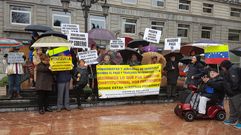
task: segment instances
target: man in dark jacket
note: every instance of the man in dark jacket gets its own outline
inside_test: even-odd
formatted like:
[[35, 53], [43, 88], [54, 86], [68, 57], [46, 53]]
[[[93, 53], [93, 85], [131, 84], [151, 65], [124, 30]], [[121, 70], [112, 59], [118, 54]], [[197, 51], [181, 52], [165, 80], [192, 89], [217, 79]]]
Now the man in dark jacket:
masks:
[[167, 63], [165, 68], [167, 72], [167, 95], [169, 99], [171, 96], [175, 97], [176, 95], [176, 90], [177, 80], [179, 75], [178, 60], [177, 62], [175, 56], [171, 56], [173, 57], [170, 57], [170, 59]]
[[206, 77], [202, 77], [202, 79], [204, 83], [203, 87], [202, 87], [200, 99], [198, 108], [198, 112], [201, 114], [206, 114], [206, 105], [207, 101], [212, 100], [216, 101], [221, 102], [223, 101], [225, 94], [224, 87], [224, 80], [219, 74], [217, 70], [218, 69], [215, 69], [211, 68], [209, 74], [210, 77], [204, 76]]
[[[235, 127], [241, 129], [241, 107], [240, 109], [241, 103], [241, 84], [240, 86], [241, 81], [240, 79], [241, 77], [239, 71], [240, 73], [240, 71], [239, 67], [236, 66], [231, 63], [230, 61], [226, 60], [220, 64], [220, 67], [223, 72], [223, 76], [226, 82], [225, 87], [226, 85], [226, 93], [229, 98], [229, 104], [230, 114], [229, 119], [225, 120], [224, 123], [224, 124], [231, 125], [235, 125]], [[236, 123], [237, 121], [237, 125]]]
[[187, 86], [191, 84], [197, 86], [199, 85], [197, 84], [199, 84], [201, 80], [200, 80], [202, 76], [204, 71], [204, 67], [200, 62], [200, 58], [197, 56], [192, 56], [192, 59], [191, 64], [188, 65], [188, 68], [186, 82], [184, 82], [188, 85]]

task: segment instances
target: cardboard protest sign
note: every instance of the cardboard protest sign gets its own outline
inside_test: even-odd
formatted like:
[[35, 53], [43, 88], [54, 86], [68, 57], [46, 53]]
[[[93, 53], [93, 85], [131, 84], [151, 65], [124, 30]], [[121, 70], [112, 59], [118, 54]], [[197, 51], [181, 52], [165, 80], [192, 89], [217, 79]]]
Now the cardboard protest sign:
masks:
[[78, 53], [79, 59], [79, 60], [83, 59], [84, 60], [86, 64], [90, 65], [93, 64], [97, 64], [98, 63], [97, 58], [98, 58], [97, 51], [95, 50], [91, 50], [89, 51], [84, 52], [80, 52]]
[[61, 32], [66, 35], [67, 35], [71, 32], [79, 32], [79, 25], [77, 24], [61, 24]]
[[71, 42], [73, 46], [72, 48], [88, 48], [88, 33], [83, 33], [77, 32], [79, 33], [69, 33], [68, 38], [69, 42]]
[[97, 65], [97, 77], [98, 83], [99, 97], [102, 98], [110, 98], [129, 97], [137, 96], [150, 95], [155, 95], [159, 94], [159, 90], [161, 82], [161, 65], [159, 64], [152, 64], [148, 65], [133, 66], [125, 65]]
[[72, 57], [70, 56], [57, 56], [53, 57], [50, 57], [50, 67], [52, 71], [61, 71], [72, 70], [73, 66], [72, 61]]
[[22, 52], [11, 52], [9, 53], [8, 54], [8, 58], [7, 56], [8, 62], [9, 63], [24, 63], [24, 57], [23, 59], [24, 53]]
[[180, 50], [181, 44], [181, 38], [167, 38], [166, 37], [165, 42], [164, 50], [174, 50], [172, 51], [176, 50]]
[[146, 28], [145, 31], [144, 35], [143, 40], [145, 40], [152, 43], [159, 43], [160, 42], [161, 34], [162, 32], [159, 30], [152, 29], [148, 28]]
[[116, 40], [111, 40], [110, 43], [110, 50], [118, 50], [125, 49], [125, 40], [124, 40], [120, 38]]

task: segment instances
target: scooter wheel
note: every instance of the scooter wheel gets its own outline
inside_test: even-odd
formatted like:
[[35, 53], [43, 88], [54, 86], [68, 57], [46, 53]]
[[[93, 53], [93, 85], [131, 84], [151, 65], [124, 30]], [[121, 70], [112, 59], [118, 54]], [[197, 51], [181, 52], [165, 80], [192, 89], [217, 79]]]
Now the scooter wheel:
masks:
[[194, 112], [190, 111], [186, 112], [184, 114], [184, 119], [188, 122], [192, 122], [194, 120], [195, 116]]
[[226, 116], [226, 112], [224, 111], [219, 111], [216, 115], [216, 120], [221, 121], [225, 120]]

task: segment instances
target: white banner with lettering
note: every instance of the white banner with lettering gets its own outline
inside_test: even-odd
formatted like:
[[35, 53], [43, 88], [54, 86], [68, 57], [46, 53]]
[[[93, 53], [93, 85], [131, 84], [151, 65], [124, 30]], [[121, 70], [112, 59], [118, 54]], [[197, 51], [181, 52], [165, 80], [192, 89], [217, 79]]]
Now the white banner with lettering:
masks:
[[165, 42], [164, 50], [172, 50], [172, 51], [176, 50], [180, 50], [181, 44], [181, 38], [167, 38], [166, 37]]
[[97, 51], [95, 50], [89, 50], [91, 51], [79, 52], [78, 54], [79, 60], [83, 59], [84, 60], [86, 64], [90, 65], [91, 64], [98, 64], [97, 57], [98, 59]]
[[79, 32], [79, 25], [77, 24], [61, 24], [61, 31], [63, 34], [68, 35], [70, 32], [77, 33]]
[[125, 39], [124, 38], [120, 38], [116, 40], [111, 40], [110, 43], [110, 50], [118, 50], [125, 49]]
[[73, 47], [71, 48], [88, 48], [88, 33], [82, 33], [78, 32], [80, 33], [69, 33], [68, 36], [68, 40], [72, 43]]
[[8, 54], [8, 58], [7, 56], [8, 62], [9, 63], [24, 63], [24, 57], [23, 59], [24, 53], [22, 52], [11, 52], [9, 53]]
[[159, 30], [152, 29], [148, 28], [146, 28], [145, 31], [144, 35], [143, 40], [145, 40], [152, 43], [159, 43], [160, 42], [161, 34], [162, 32]]

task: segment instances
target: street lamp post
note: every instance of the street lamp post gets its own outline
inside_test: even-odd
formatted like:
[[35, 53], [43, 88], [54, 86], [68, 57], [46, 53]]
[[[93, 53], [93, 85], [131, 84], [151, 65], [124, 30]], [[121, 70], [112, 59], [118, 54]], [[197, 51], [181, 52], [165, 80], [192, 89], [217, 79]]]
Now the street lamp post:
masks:
[[[85, 32], [89, 31], [88, 30], [88, 16], [91, 6], [99, 1], [104, 1], [103, 5], [102, 3], [102, 7], [103, 15], [106, 17], [108, 15], [108, 11], [110, 6], [107, 4], [107, 0], [78, 0], [76, 1], [81, 2], [81, 6], [82, 8], [85, 21]], [[63, 8], [64, 12], [68, 12], [69, 6], [71, 0], [61, 0], [61, 1]]]

